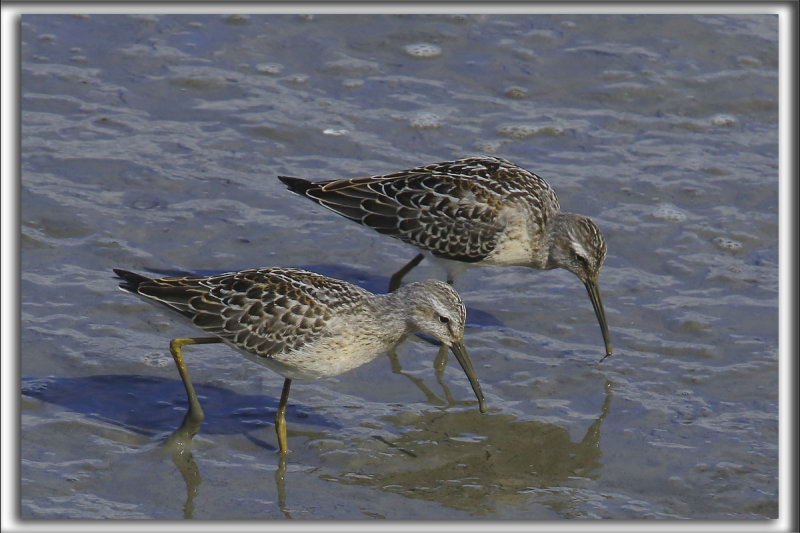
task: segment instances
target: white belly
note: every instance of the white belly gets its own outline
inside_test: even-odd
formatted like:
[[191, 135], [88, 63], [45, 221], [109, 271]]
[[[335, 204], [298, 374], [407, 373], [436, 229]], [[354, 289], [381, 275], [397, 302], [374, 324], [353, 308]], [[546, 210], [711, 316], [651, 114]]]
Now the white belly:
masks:
[[248, 359], [262, 365], [287, 378], [308, 381], [316, 380], [336, 376], [363, 365], [385, 352], [391, 347], [392, 343], [373, 335], [343, 334], [332, 337], [327, 337], [296, 350], [271, 357], [262, 357], [239, 349]]

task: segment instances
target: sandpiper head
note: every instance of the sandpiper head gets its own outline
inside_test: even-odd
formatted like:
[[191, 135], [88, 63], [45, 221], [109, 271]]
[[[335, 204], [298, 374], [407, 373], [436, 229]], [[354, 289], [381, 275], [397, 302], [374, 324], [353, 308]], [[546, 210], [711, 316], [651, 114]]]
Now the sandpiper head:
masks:
[[547, 268], [565, 268], [580, 278], [585, 284], [587, 280], [597, 280], [601, 268], [606, 256], [607, 246], [605, 240], [597, 227], [591, 219], [580, 215], [564, 213], [558, 215], [552, 226], [553, 232], [549, 254]]
[[612, 355], [612, 349], [609, 337], [608, 328], [598, 284], [599, 273], [606, 256], [607, 247], [604, 237], [592, 220], [581, 215], [562, 213], [554, 221], [552, 239], [546, 268], [564, 268], [575, 274], [585, 285], [600, 325], [606, 349], [606, 354], [604, 358]]
[[479, 409], [482, 413], [486, 411], [484, 397], [479, 383], [463, 342], [464, 329], [466, 318], [466, 309], [460, 296], [449, 284], [435, 280], [428, 280], [407, 285], [401, 290], [412, 291], [413, 297], [413, 306], [411, 316], [411, 322], [414, 329], [431, 336], [451, 349], [468, 378], [479, 403]]
[[450, 347], [455, 343], [463, 341], [463, 335], [466, 316], [466, 309], [459, 295], [449, 284], [434, 279], [408, 285], [410, 289], [415, 291], [415, 304], [413, 308], [412, 319], [413, 324], [416, 329], [434, 338], [446, 346]]

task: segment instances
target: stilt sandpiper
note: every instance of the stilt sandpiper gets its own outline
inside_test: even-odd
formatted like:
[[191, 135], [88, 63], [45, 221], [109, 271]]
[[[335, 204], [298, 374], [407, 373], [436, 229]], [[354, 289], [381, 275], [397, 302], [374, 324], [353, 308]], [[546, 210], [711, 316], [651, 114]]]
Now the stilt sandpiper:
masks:
[[368, 362], [399, 343], [410, 334], [420, 332], [427, 334], [451, 349], [465, 372], [478, 399], [480, 412], [485, 412], [484, 397], [463, 342], [466, 311], [459, 295], [447, 284], [434, 280], [412, 283], [393, 293], [374, 294], [355, 285], [300, 269], [274, 267], [248, 270], [213, 276], [152, 279], [120, 269], [113, 270], [122, 280], [120, 288], [155, 302], [159, 302], [189, 318], [193, 325], [208, 333], [209, 337], [172, 339], [170, 348], [187, 392], [189, 408], [182, 427], [191, 423], [190, 439], [196, 433], [204, 417], [180, 350], [185, 345], [223, 342], [237, 349], [249, 359], [270, 368], [285, 378], [275, 422], [280, 452], [284, 454], [288, 452], [285, 412], [292, 380], [314, 380], [338, 375]]
[[448, 274], [448, 282], [453, 283], [458, 275], [468, 266], [525, 266], [543, 270], [564, 268], [575, 274], [585, 285], [601, 328], [607, 357], [613, 353], [598, 283], [599, 271], [605, 259], [607, 246], [602, 234], [592, 220], [584, 216], [561, 212], [555, 192], [543, 178], [503, 159], [495, 157], [475, 157], [429, 165], [384, 175], [315, 182], [300, 178], [278, 176], [289, 189], [349, 219], [406, 242], [423, 251], [391, 277], [389, 292], [399, 287], [402, 277], [428, 255], [442, 263]]

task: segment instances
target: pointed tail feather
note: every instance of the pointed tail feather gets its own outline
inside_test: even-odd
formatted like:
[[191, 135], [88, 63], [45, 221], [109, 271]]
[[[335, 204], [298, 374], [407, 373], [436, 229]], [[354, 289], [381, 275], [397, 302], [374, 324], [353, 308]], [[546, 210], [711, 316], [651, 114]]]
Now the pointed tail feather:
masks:
[[121, 289], [137, 294], [139, 285], [146, 282], [151, 281], [150, 278], [125, 270], [116, 268], [112, 270], [122, 281], [119, 286]]
[[291, 191], [304, 197], [307, 190], [314, 187], [316, 185], [307, 179], [285, 176], [277, 176], [287, 187]]

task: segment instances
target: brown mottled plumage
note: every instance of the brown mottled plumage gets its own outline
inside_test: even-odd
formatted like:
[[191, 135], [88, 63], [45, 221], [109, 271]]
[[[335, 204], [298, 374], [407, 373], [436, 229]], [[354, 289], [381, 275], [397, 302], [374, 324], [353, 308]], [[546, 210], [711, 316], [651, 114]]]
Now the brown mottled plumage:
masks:
[[248, 270], [213, 276], [152, 279], [120, 269], [113, 270], [122, 279], [121, 288], [155, 302], [159, 302], [189, 318], [194, 325], [214, 337], [172, 340], [171, 350], [187, 390], [190, 406], [187, 416], [197, 422], [190, 439], [204, 417], [185, 368], [180, 348], [186, 344], [224, 342], [236, 348], [248, 358], [285, 376], [284, 390], [276, 419], [281, 452], [287, 451], [284, 414], [291, 379], [311, 380], [335, 376], [364, 364], [396, 345], [413, 332], [423, 332], [433, 337], [452, 350], [465, 372], [478, 399], [481, 412], [485, 412], [484, 397], [463, 343], [463, 334], [466, 312], [460, 297], [448, 284], [433, 280], [409, 284], [399, 291], [388, 294], [374, 294], [355, 285], [300, 269], [274, 267]]

